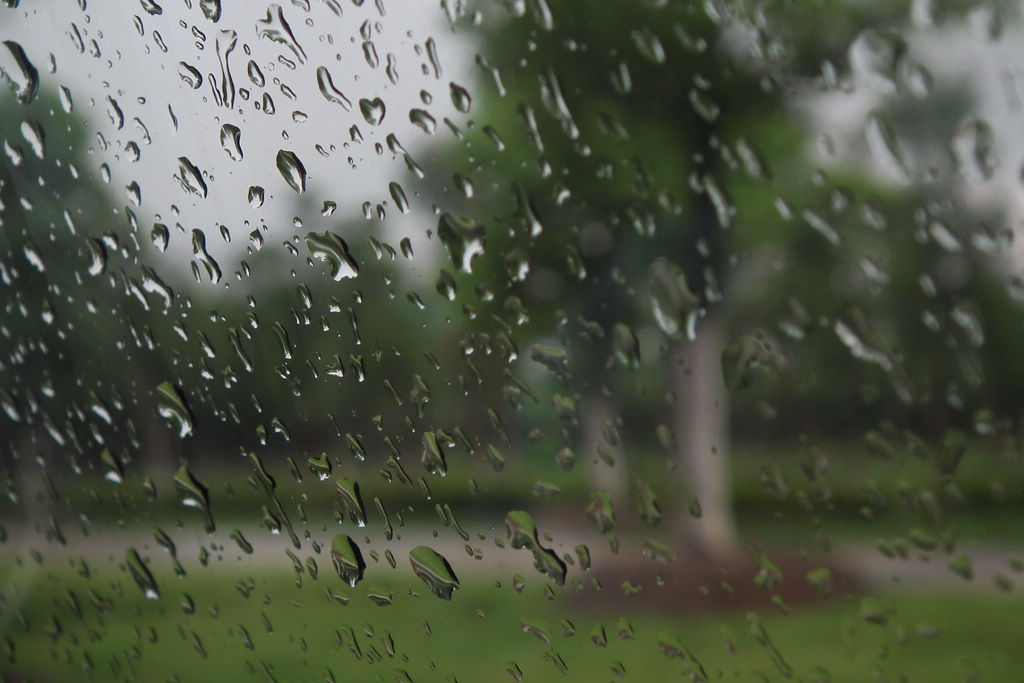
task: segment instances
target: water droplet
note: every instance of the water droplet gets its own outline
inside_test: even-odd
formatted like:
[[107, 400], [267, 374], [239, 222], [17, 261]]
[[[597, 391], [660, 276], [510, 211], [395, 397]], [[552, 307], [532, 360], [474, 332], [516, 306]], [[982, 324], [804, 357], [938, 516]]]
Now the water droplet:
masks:
[[639, 480], [636, 487], [637, 495], [636, 503], [638, 513], [642, 521], [649, 526], [656, 526], [662, 521], [662, 513], [654, 491], [648, 482]]
[[810, 227], [824, 237], [832, 246], [838, 246], [842, 244], [842, 238], [833, 225], [825, 218], [817, 212], [811, 209], [807, 208], [801, 212], [801, 216], [808, 225]]
[[[219, 283], [222, 276], [222, 272], [217, 262], [207, 250], [205, 233], [198, 229], [193, 229], [191, 242], [194, 256], [196, 257], [196, 261], [205, 269], [207, 275], [214, 284]], [[196, 270], [196, 280], [199, 281], [198, 270]]]
[[863, 83], [881, 93], [888, 94], [896, 92], [898, 83], [897, 72], [900, 60], [906, 51], [906, 44], [898, 34], [885, 31], [881, 32], [870, 29], [866, 29], [857, 35], [849, 47], [848, 56], [854, 76]]
[[363, 578], [366, 565], [359, 547], [350, 536], [343, 534], [336, 534], [332, 542], [331, 557], [337, 574], [343, 581], [351, 587], [355, 587]]
[[349, 519], [359, 527], [365, 527], [366, 523], [366, 516], [365, 507], [362, 499], [358, 482], [351, 478], [344, 477], [337, 480], [336, 485], [339, 503], [341, 504], [343, 512], [348, 515]]
[[409, 557], [411, 565], [415, 574], [426, 583], [431, 592], [438, 597], [447, 600], [451, 600], [453, 592], [460, 587], [460, 583], [447, 559], [429, 547], [420, 545], [410, 551]]
[[639, 342], [634, 332], [629, 326], [622, 323], [617, 323], [612, 330], [611, 338], [613, 353], [616, 360], [623, 366], [633, 368], [638, 368], [640, 363], [640, 355]]
[[868, 326], [863, 313], [859, 308], [851, 308], [840, 318], [835, 321], [834, 330], [842, 343], [847, 346], [853, 356], [863, 361], [875, 364], [887, 371], [891, 370], [893, 366], [884, 338], [871, 330]]
[[564, 585], [566, 573], [566, 565], [554, 552], [544, 547], [540, 543], [535, 521], [530, 514], [524, 511], [510, 511], [506, 516], [505, 521], [506, 529], [510, 544], [514, 549], [528, 549], [533, 552], [535, 568], [540, 572], [548, 574], [559, 585]]
[[59, 90], [59, 97], [63, 110], [67, 113], [72, 113], [73, 109], [73, 100], [69, 89], [62, 85]]
[[99, 275], [105, 272], [107, 264], [107, 252], [105, 246], [98, 240], [91, 238], [86, 238], [86, 244], [89, 250], [90, 260], [90, 264], [88, 269], [88, 273], [93, 276]]
[[163, 11], [161, 6], [154, 0], [140, 0], [140, 3], [144, 11], [153, 16], [161, 15]]
[[238, 33], [228, 29], [219, 33], [214, 46], [217, 52], [217, 59], [220, 64], [220, 87], [214, 89], [214, 98], [227, 109], [234, 109], [234, 78], [231, 74], [230, 57], [232, 52], [239, 41]]
[[371, 100], [366, 98], [360, 99], [359, 104], [360, 112], [367, 123], [375, 126], [380, 124], [385, 117], [386, 109], [383, 101], [378, 97]]
[[182, 465], [175, 475], [174, 480], [182, 496], [182, 504], [187, 507], [199, 508], [204, 515], [205, 529], [207, 533], [213, 533], [216, 527], [212, 515], [208, 488], [198, 480], [193, 475], [186, 465]]
[[245, 538], [241, 530], [236, 528], [230, 533], [230, 538], [235, 541], [235, 542], [242, 551], [247, 554], [252, 554], [254, 549], [250, 542]]
[[380, 593], [368, 593], [366, 597], [377, 605], [377, 606], [382, 607], [390, 606], [393, 602], [393, 594], [391, 593], [386, 594]]
[[118, 102], [110, 96], [107, 96], [106, 101], [107, 105], [106, 110], [108, 117], [115, 128], [119, 130], [123, 128], [124, 122], [124, 114]]
[[456, 297], [457, 291], [456, 284], [453, 278], [449, 272], [442, 269], [435, 284], [436, 291], [449, 301], [453, 301]]
[[994, 135], [992, 127], [986, 122], [971, 115], [961, 121], [951, 141], [951, 150], [958, 169], [968, 180], [975, 182], [985, 181], [992, 177], [997, 167], [997, 161], [995, 156]]
[[221, 14], [221, 0], [199, 0], [199, 5], [205, 18], [213, 22], [219, 21]]
[[307, 461], [310, 470], [320, 481], [324, 481], [329, 478], [333, 470], [333, 466], [325, 451], [317, 458], [310, 457]]
[[580, 131], [562, 92], [560, 81], [556, 73], [552, 69], [548, 69], [539, 76], [541, 98], [545, 107], [558, 121], [564, 134], [571, 140], [578, 140]]
[[276, 165], [281, 175], [295, 192], [300, 194], [304, 192], [306, 188], [307, 175], [305, 167], [295, 153], [287, 150], [279, 150], [276, 159]]
[[486, 230], [484, 226], [467, 217], [458, 216], [448, 213], [443, 213], [439, 220], [437, 233], [445, 251], [454, 265], [461, 271], [467, 273], [472, 273], [473, 260], [478, 256], [484, 253], [486, 245]]
[[43, 129], [39, 123], [35, 121], [23, 121], [20, 126], [20, 132], [33, 151], [37, 158], [42, 159], [45, 157], [45, 134]]
[[471, 98], [469, 92], [461, 86], [451, 81], [450, 86], [450, 95], [452, 103], [456, 110], [463, 113], [469, 113], [471, 106]]
[[436, 79], [440, 79], [442, 71], [438, 54], [436, 44], [433, 38], [428, 38], [426, 42], [426, 47], [428, 55], [428, 58], [433, 69], [434, 75]]
[[193, 89], [198, 89], [202, 86], [203, 80], [201, 73], [194, 67], [181, 60], [178, 72], [180, 79]]
[[664, 47], [657, 35], [648, 27], [631, 31], [630, 35], [640, 54], [650, 61], [656, 64], [663, 64], [666, 60], [666, 55]]
[[7, 49], [9, 59], [0, 54], [0, 74], [8, 79], [16, 97], [23, 104], [27, 104], [33, 101], [38, 94], [39, 80], [38, 71], [30, 61], [21, 45], [13, 40], [6, 40], [2, 42]]
[[164, 381], [155, 388], [158, 400], [158, 414], [170, 423], [176, 430], [179, 438], [184, 438], [193, 435], [194, 426], [191, 414], [182, 396], [172, 383]]
[[397, 208], [404, 214], [409, 213], [410, 209], [409, 202], [402, 187], [396, 182], [391, 182], [389, 185], [389, 191], [396, 204]]
[[170, 233], [168, 228], [166, 225], [159, 223], [155, 223], [151, 231], [150, 236], [153, 243], [162, 254], [168, 246]]
[[206, 198], [208, 194], [208, 188], [200, 170], [187, 158], [183, 156], [178, 158], [179, 166], [179, 170], [175, 178], [180, 184], [185, 191], [203, 198]]
[[220, 134], [220, 143], [223, 149], [233, 161], [243, 161], [243, 153], [241, 147], [241, 132], [238, 126], [230, 124], [224, 124], [221, 129]]
[[154, 577], [139, 555], [136, 549], [132, 548], [127, 548], [125, 556], [126, 564], [134, 581], [143, 592], [146, 598], [152, 600], [159, 599], [160, 593]]
[[412, 123], [416, 125], [428, 134], [432, 134], [436, 128], [436, 119], [426, 111], [417, 107], [409, 111], [409, 118]]
[[247, 65], [247, 74], [253, 84], [258, 87], [261, 88], [265, 86], [265, 77], [258, 65], [255, 61], [250, 60]]
[[603, 533], [607, 533], [613, 530], [616, 524], [616, 519], [614, 509], [610, 498], [606, 490], [592, 492], [590, 502], [586, 510], [587, 517], [592, 521], [599, 532]]
[[330, 276], [336, 281], [359, 276], [359, 266], [349, 252], [347, 244], [342, 238], [330, 231], [319, 233], [309, 232], [306, 236], [306, 242], [311, 254], [316, 258], [328, 263], [330, 270]]
[[437, 434], [431, 430], [423, 433], [423, 448], [421, 457], [421, 461], [424, 467], [428, 472], [444, 477], [447, 473], [447, 464], [442, 447], [438, 440]]
[[379, 60], [374, 43], [371, 41], [365, 41], [362, 46], [365, 60], [370, 67], [375, 69], [379, 64]]
[[904, 184], [910, 182], [910, 175], [894, 134], [891, 124], [879, 112], [872, 112], [869, 117], [866, 134], [869, 149], [879, 164], [889, 175], [894, 181]]
[[565, 349], [558, 347], [545, 344], [534, 344], [530, 350], [530, 355], [531, 359], [543, 365], [556, 374], [561, 375], [565, 373], [568, 367], [568, 354]]
[[676, 554], [670, 547], [663, 543], [653, 540], [646, 540], [641, 549], [641, 553], [644, 558], [663, 564], [675, 562], [676, 558]]
[[648, 293], [653, 316], [659, 328], [667, 335], [676, 338], [684, 335], [691, 340], [695, 337], [695, 329], [696, 323], [702, 312], [699, 299], [689, 288], [685, 275], [679, 267], [664, 258], [656, 258], [648, 268]]
[[282, 6], [272, 3], [268, 8], [266, 17], [257, 23], [258, 36], [287, 47], [298, 61], [304, 64], [306, 60], [306, 54], [296, 39], [290, 26], [284, 16]]
[[142, 288], [145, 292], [156, 294], [163, 299], [165, 306], [170, 306], [174, 298], [174, 293], [172, 289], [163, 282], [149, 266], [143, 266], [141, 272], [141, 282]]
[[346, 111], [350, 111], [351, 107], [351, 101], [336, 87], [330, 74], [326, 67], [321, 66], [316, 69], [317, 84], [320, 92], [327, 101], [338, 104]]
[[250, 186], [247, 193], [247, 199], [251, 207], [255, 209], [261, 208], [264, 202], [265, 193], [264, 188], [257, 186]]

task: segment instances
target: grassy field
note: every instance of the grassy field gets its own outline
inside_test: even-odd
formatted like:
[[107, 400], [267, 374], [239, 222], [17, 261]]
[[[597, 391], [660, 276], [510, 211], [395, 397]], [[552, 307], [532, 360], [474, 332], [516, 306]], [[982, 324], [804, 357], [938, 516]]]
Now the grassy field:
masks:
[[[82, 679], [185, 680], [444, 680], [477, 681], [504, 680], [509, 670], [527, 680], [680, 680], [693, 673], [705, 680], [899, 681], [1024, 680], [1024, 651], [1021, 647], [1021, 600], [1011, 595], [913, 592], [881, 595], [865, 604], [860, 597], [838, 596], [794, 608], [792, 614], [690, 611], [673, 615], [617, 602], [614, 608], [571, 599], [571, 588], [549, 601], [539, 575], [528, 576], [526, 588], [516, 593], [510, 580], [468, 579], [449, 603], [437, 598], [401, 563], [389, 581], [364, 581], [352, 590], [341, 583], [328, 563], [314, 580], [309, 574], [247, 573], [246, 567], [193, 570], [184, 579], [156, 571], [161, 597], [148, 601], [124, 568], [94, 569], [88, 579], [70, 566], [6, 565], [0, 613], [0, 666], [8, 680], [64, 681]], [[596, 645], [594, 635], [602, 628], [607, 644]], [[369, 596], [390, 597], [390, 604], [380, 606]]]
[[[643, 600], [579, 599], [571, 586], [547, 593], [545, 577], [530, 572], [520, 593], [511, 577], [469, 573], [450, 603], [435, 597], [411, 571], [406, 556], [390, 572], [382, 555], [373, 574], [352, 590], [339, 580], [325, 551], [316, 576], [297, 558], [302, 573], [289, 573], [260, 561], [235, 560], [237, 547], [222, 554], [233, 558], [204, 567], [184, 557], [188, 575], [176, 577], [165, 553], [147, 540], [160, 597], [147, 600], [125, 565], [123, 550], [87, 568], [56, 546], [44, 561], [0, 552], [0, 680], [80, 680], [429, 680], [488, 681], [520, 677], [524, 680], [626, 680], [1024, 681], [1024, 651], [1020, 629], [1023, 601], [1014, 593], [999, 593], [989, 582], [967, 594], [905, 584], [871, 598], [838, 594], [793, 605], [789, 616], [773, 608], [751, 615], [742, 605], [733, 611], [695, 610], [667, 613], [649, 584]], [[802, 473], [800, 455], [780, 447], [763, 458], [737, 452], [732, 489], [744, 541], [815, 551], [820, 532], [835, 540], [905, 539], [914, 528], [925, 528], [939, 536], [1014, 546], [1023, 538], [1018, 511], [1024, 498], [1024, 466], [978, 448], [968, 455], [948, 490], [929, 460], [909, 456], [893, 459], [866, 458], [834, 448], [827, 480], [830, 499]], [[393, 516], [399, 511], [411, 522], [439, 527], [435, 504], [449, 501], [470, 533], [512, 508], [538, 506], [571, 523], [590, 525], [584, 514], [590, 490], [582, 468], [559, 474], [547, 465], [512, 461], [501, 475], [479, 467], [453, 466], [446, 480], [431, 479], [431, 500], [417, 487], [385, 482], [371, 470], [346, 472], [359, 479], [367, 504], [379, 496]], [[45, 517], [52, 514], [72, 535], [85, 528], [83, 511], [94, 536], [132, 534], [151, 540], [153, 529], [199, 524], [199, 511], [184, 508], [170, 476], [157, 482], [158, 495], [149, 501], [137, 476], [118, 487], [96, 476], [57, 479], [44, 507], [0, 506], [0, 525], [48, 534]], [[219, 530], [254, 526], [266, 497], [241, 481], [240, 472], [198, 467], [195, 474], [207, 483]], [[300, 506], [311, 513], [307, 529], [320, 527], [337, 499], [334, 481], [294, 480], [279, 466], [277, 495], [298, 525]], [[648, 462], [632, 471], [649, 481], [663, 499], [667, 519], [678, 513], [682, 500], [661, 463]], [[765, 487], [763, 464], [771, 462], [785, 481], [787, 493], [780, 497], [777, 480]], [[559, 486], [553, 498], [527, 496], [539, 480]], [[626, 510], [618, 530], [624, 538], [640, 532]], [[371, 526], [380, 522], [370, 509]]]

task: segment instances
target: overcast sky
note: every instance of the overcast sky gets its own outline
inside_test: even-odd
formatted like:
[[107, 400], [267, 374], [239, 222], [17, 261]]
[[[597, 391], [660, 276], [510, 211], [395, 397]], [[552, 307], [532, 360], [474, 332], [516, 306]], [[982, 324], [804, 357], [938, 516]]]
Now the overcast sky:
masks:
[[[147, 235], [154, 220], [185, 226], [185, 235], [172, 229], [171, 248], [163, 258], [161, 272], [173, 281], [189, 278], [190, 230], [202, 228], [227, 277], [236, 271], [251, 231], [265, 221], [269, 228], [266, 246], [280, 249], [283, 239], [363, 219], [362, 202], [387, 204], [387, 218], [378, 237], [394, 242], [409, 236], [420, 257], [427, 231], [435, 226], [427, 198], [419, 198], [403, 159], [389, 152], [386, 139], [391, 132], [428, 173], [432, 168], [426, 149], [454, 139], [443, 118], [464, 126], [469, 117], [455, 110], [449, 95], [452, 80], [471, 88], [473, 50], [470, 42], [455, 34], [440, 3], [414, 0], [367, 1], [358, 7], [350, 0], [270, 3], [224, 2], [222, 15], [216, 23], [205, 17], [197, 0], [157, 0], [162, 13], [150, 15], [139, 1], [101, 2], [90, 0], [84, 12], [77, 2], [23, 3], [22, 9], [1, 9], [0, 38], [17, 40], [40, 72], [43, 88], [68, 87], [76, 110], [109, 145], [104, 151], [97, 140], [87, 172], [97, 173], [102, 162], [111, 167], [111, 191], [121, 204], [127, 203], [126, 185], [135, 180], [141, 188], [142, 206], [135, 210]], [[310, 179], [302, 203], [275, 167], [278, 150], [290, 150], [302, 161]], [[205, 199], [187, 193], [174, 178], [183, 155], [202, 171], [209, 193]], [[220, 143], [222, 125], [235, 125], [241, 132], [242, 161], [233, 160]], [[352, 106], [329, 102], [320, 92], [317, 71], [322, 66]], [[409, 121], [412, 107], [427, 109], [439, 123], [431, 137]], [[369, 124], [360, 111], [360, 99], [381, 100], [386, 114], [377, 126]], [[388, 192], [391, 180], [402, 183], [413, 210], [403, 217]], [[247, 200], [249, 186], [265, 187], [265, 206], [254, 210]], [[182, 61], [201, 75], [203, 84], [195, 90], [180, 75], [189, 73]], [[295, 39], [280, 43], [271, 38], [282, 33], [279, 10]], [[339, 206], [332, 219], [321, 218], [318, 210], [328, 199]], [[121, 129], [111, 119], [110, 96], [125, 118]], [[250, 77], [250, 60], [263, 75], [266, 84], [259, 88]], [[215, 92], [233, 94], [233, 108], [216, 102]], [[233, 244], [221, 241], [217, 224], [228, 225]], [[428, 55], [427, 40], [433, 38], [440, 74]], [[233, 86], [225, 89], [222, 67], [224, 53]], [[133, 141], [142, 152], [137, 162], [124, 149]], [[273, 99], [274, 114], [264, 111], [263, 94]], [[353, 125], [361, 132], [362, 142], [350, 140]], [[433, 97], [430, 106], [421, 101], [421, 91]], [[397, 83], [386, 74], [390, 59]], [[295, 215], [303, 219], [303, 228], [292, 226]], [[371, 43], [378, 64], [367, 58]], [[225, 53], [235, 32], [235, 49]], [[178, 118], [176, 131], [169, 110]]]
[[[473, 89], [480, 70], [473, 66], [472, 34], [455, 34], [441, 4], [432, 0], [367, 0], [357, 7], [352, 0], [295, 0], [281, 3], [225, 2], [217, 23], [205, 17], [197, 0], [157, 0], [163, 13], [150, 15], [143, 6], [151, 1], [81, 2], [22, 3], [24, 8], [1, 10], [0, 38], [18, 40], [42, 75], [44, 88], [68, 87], [76, 107], [110, 146], [94, 145], [92, 173], [104, 162], [112, 171], [111, 189], [120, 202], [128, 201], [123, 187], [136, 180], [142, 191], [142, 207], [136, 211], [146, 232], [154, 220], [185, 226], [185, 235], [174, 231], [161, 273], [172, 280], [189, 279], [190, 229], [201, 228], [228, 276], [236, 270], [252, 228], [268, 225], [267, 247], [280, 249], [283, 239], [361, 219], [363, 202], [388, 204], [388, 219], [378, 227], [380, 237], [394, 244], [409, 236], [420, 260], [434, 249], [425, 238], [435, 224], [427, 197], [417, 197], [417, 183], [407, 175], [404, 161], [387, 150], [386, 137], [392, 132], [428, 174], [442, 171], [429, 154], [455, 138], [443, 121], [446, 116], [462, 127], [474, 115], [457, 112], [448, 93], [450, 81]], [[928, 72], [937, 88], [957, 83], [974, 89], [977, 116], [992, 126], [999, 165], [987, 183], [962, 182], [964, 200], [1005, 206], [1011, 227], [1017, 228], [1024, 213], [1020, 166], [1024, 153], [1020, 96], [1022, 37], [1019, 22], [994, 23], [980, 9], [966, 18], [950, 17], [935, 27], [917, 16], [916, 27], [902, 30], [910, 58]], [[861, 157], [882, 176], [887, 170], [869, 155], [866, 135], [868, 116], [885, 95], [869, 83], [853, 79], [854, 89], [813, 99], [818, 128], [837, 140], [837, 158]], [[274, 163], [279, 150], [293, 151], [305, 166], [310, 180], [301, 206]], [[205, 200], [188, 193], [174, 180], [182, 155], [202, 171], [209, 190]], [[214, 91], [224, 92], [221, 56], [233, 30], [237, 43], [226, 59], [234, 86], [232, 107], [217, 104]], [[244, 160], [232, 160], [219, 141], [224, 123], [239, 127]], [[912, 182], [919, 182], [935, 159], [917, 159], [895, 130]], [[319, 91], [317, 73], [323, 66], [352, 106], [329, 102]], [[368, 123], [358, 109], [363, 99], [380, 98], [386, 114], [378, 126]], [[430, 112], [438, 122], [430, 137], [410, 122], [409, 111], [418, 106]], [[412, 211], [401, 216], [388, 193], [391, 180], [403, 183]], [[266, 188], [266, 202], [260, 210], [249, 206], [247, 193], [252, 184]], [[182, 61], [201, 75], [203, 84], [194, 90], [182, 77]], [[949, 139], [931, 141], [930, 155], [948, 160]], [[291, 29], [295, 45], [271, 40], [282, 31], [278, 11]], [[337, 213], [328, 221], [313, 210], [328, 200], [338, 203]], [[110, 96], [125, 116], [122, 129], [108, 116]], [[250, 60], [264, 74], [263, 88], [249, 79]], [[226, 246], [219, 237], [218, 224], [228, 225], [234, 244]], [[440, 74], [431, 62], [425, 45], [433, 38]], [[137, 142], [142, 156], [134, 162], [124, 147]], [[274, 114], [262, 111], [264, 93], [274, 100]], [[500, 12], [496, 2], [482, 21], [498, 20]], [[386, 75], [389, 59], [394, 63], [397, 84]], [[366, 56], [371, 42], [378, 64], [371, 65]], [[362, 142], [350, 141], [353, 125], [362, 133]], [[304, 220], [301, 229], [292, 225], [295, 215]], [[420, 99], [423, 92], [433, 99], [428, 106]], [[178, 119], [174, 130], [169, 107]]]

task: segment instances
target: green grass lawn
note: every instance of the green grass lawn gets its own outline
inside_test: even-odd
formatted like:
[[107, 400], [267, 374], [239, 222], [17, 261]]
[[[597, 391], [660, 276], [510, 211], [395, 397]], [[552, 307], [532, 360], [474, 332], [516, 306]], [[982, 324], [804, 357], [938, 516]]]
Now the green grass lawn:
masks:
[[[505, 680], [509, 669], [529, 680], [687, 680], [691, 671], [707, 680], [901, 681], [1024, 680], [1024, 651], [1021, 647], [1021, 600], [1011, 595], [911, 593], [880, 595], [884, 625], [865, 620], [860, 598], [835, 596], [814, 605], [797, 605], [789, 616], [764, 611], [756, 628], [744, 612], [666, 614], [617, 602], [614, 608], [570, 599], [568, 587], [553, 600], [546, 599], [543, 576], [531, 574], [522, 593], [515, 592], [509, 576], [499, 582], [469, 577], [450, 603], [434, 597], [402, 562], [389, 580], [367, 579], [351, 590], [340, 582], [327, 558], [321, 558], [318, 577], [277, 572], [250, 573], [246, 565], [191, 570], [185, 578], [154, 570], [162, 596], [148, 601], [124, 569], [94, 569], [88, 579], [69, 565], [6, 565], [0, 611], [0, 668], [10, 680], [132, 679], [137, 680], [444, 680], [477, 681]], [[591, 636], [602, 627], [608, 644], [598, 647]], [[391, 604], [378, 607], [369, 595], [391, 596]], [[621, 638], [627, 623], [633, 638]], [[665, 650], [684, 654], [673, 658]]]
[[[523, 592], [515, 592], [511, 576], [466, 575], [451, 603], [438, 599], [413, 574], [405, 556], [392, 573], [381, 556], [376, 571], [353, 590], [341, 583], [326, 552], [317, 556], [318, 576], [273, 570], [263, 563], [228, 560], [204, 568], [188, 561], [188, 576], [176, 577], [163, 550], [153, 549], [151, 567], [161, 591], [159, 599], [147, 600], [118, 556], [85, 569], [57, 551], [40, 564], [23, 554], [17, 562], [0, 547], [0, 680], [317, 680], [506, 680], [508, 670], [526, 680], [768, 680], [897, 681], [1024, 680], [1022, 600], [989, 587], [969, 594], [913, 591], [884, 594], [865, 620], [860, 596], [837, 596], [794, 606], [788, 617], [773, 609], [751, 618], [742, 607], [731, 612], [655, 610], [657, 586], [647, 586], [643, 601], [615, 600], [614, 605], [574, 598], [571, 586], [547, 595], [545, 576], [528, 574]], [[968, 456], [955, 479], [959, 492], [945, 492], [930, 462], [915, 458], [889, 461], [836, 454], [828, 479], [832, 501], [820, 501], [793, 456], [781, 449], [770, 454], [788, 483], [789, 494], [780, 499], [762, 486], [759, 460], [738, 452], [733, 481], [740, 531], [745, 539], [795, 549], [817, 547], [819, 530], [833, 540], [905, 538], [915, 527], [960, 540], [1018, 541], [1024, 473], [1020, 462]], [[408, 521], [439, 523], [434, 504], [449, 501], [472, 533], [475, 520], [504, 515], [510, 505], [561, 510], [567, 520], [585, 524], [588, 487], [581, 469], [555, 476], [551, 467], [510, 465], [504, 474], [453, 466], [446, 480], [431, 479], [432, 499], [418, 488], [387, 483], [370, 471], [357, 473], [367, 504], [379, 495], [393, 516], [401, 511]], [[119, 487], [94, 477], [58, 480], [50, 510], [69, 530], [82, 524], [84, 512], [97, 530], [174, 528], [176, 519], [196, 524], [198, 511], [182, 507], [172, 481], [159, 481], [156, 501], [147, 500], [137, 476]], [[200, 470], [208, 486], [219, 528], [251, 524], [267, 499], [233, 473]], [[299, 505], [323, 517], [337, 498], [334, 482], [295, 481], [276, 471], [282, 503], [298, 524]], [[653, 482], [670, 518], [680, 503], [662, 469], [635, 472]], [[537, 480], [554, 481], [562, 490], [552, 499], [524, 497]], [[13, 530], [29, 509], [0, 508], [0, 518]], [[624, 537], [632, 533], [627, 513], [619, 528]], [[603, 629], [607, 643], [600, 647], [593, 636]], [[930, 493], [933, 507], [922, 505], [922, 492]]]

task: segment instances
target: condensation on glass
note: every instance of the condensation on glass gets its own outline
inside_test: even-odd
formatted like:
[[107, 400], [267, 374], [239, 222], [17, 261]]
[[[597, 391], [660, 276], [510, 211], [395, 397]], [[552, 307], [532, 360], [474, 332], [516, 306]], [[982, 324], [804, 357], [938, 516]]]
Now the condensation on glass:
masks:
[[278, 3], [187, 0], [4, 2], [0, 8], [0, 555], [0, 668], [9, 679], [521, 680], [1011, 680], [1022, 664], [1016, 629], [1024, 548], [1016, 513], [1024, 498], [1020, 450], [1024, 265], [1015, 237], [1022, 216], [1021, 10], [1016, 2], [674, 0], [282, 0]]

